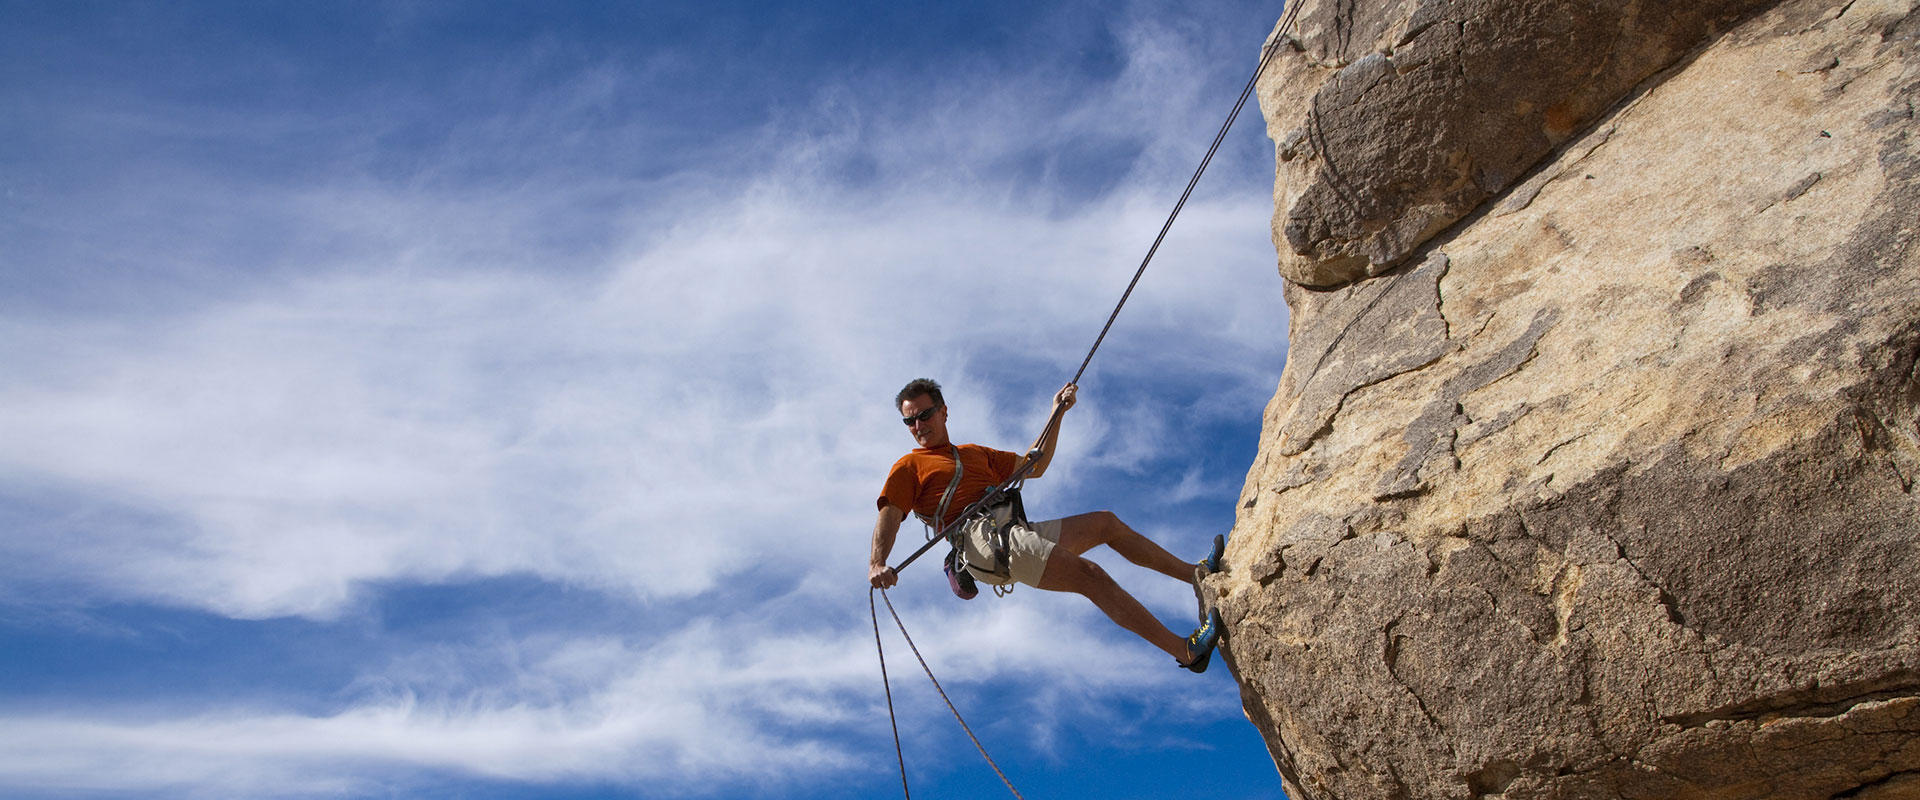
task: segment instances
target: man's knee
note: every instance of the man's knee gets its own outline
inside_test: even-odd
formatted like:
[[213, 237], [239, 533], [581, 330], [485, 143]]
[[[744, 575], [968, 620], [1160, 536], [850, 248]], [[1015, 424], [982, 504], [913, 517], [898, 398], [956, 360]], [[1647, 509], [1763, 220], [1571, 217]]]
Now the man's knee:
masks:
[[1114, 534], [1126, 528], [1116, 514], [1107, 510], [1099, 510], [1084, 513], [1074, 518], [1075, 527], [1094, 544], [1104, 544], [1111, 540]]
[[1101, 592], [1114, 583], [1110, 576], [1096, 563], [1080, 556], [1056, 550], [1042, 577], [1040, 588], [1058, 591], [1065, 591], [1089, 595]]

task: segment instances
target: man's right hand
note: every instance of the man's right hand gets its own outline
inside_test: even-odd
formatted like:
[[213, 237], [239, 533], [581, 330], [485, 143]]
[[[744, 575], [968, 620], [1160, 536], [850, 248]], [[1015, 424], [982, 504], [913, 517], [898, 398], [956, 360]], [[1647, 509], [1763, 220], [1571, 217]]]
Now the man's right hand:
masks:
[[883, 564], [870, 565], [870, 583], [874, 588], [883, 589], [889, 588], [897, 584], [898, 576], [894, 569]]

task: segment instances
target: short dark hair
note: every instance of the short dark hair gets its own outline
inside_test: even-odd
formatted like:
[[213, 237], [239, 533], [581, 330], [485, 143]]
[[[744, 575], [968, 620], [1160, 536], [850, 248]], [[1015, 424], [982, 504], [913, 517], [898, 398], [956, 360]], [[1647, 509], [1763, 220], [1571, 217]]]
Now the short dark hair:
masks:
[[918, 378], [907, 383], [896, 396], [895, 405], [896, 409], [905, 402], [921, 395], [929, 395], [933, 401], [934, 407], [943, 407], [944, 403], [940, 385], [934, 380], [927, 378]]

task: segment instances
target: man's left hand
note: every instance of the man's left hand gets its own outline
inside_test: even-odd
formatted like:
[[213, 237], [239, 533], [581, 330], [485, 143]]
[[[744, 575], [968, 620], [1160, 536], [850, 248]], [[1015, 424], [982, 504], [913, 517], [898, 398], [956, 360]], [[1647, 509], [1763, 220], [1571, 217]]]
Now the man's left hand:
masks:
[[1054, 402], [1057, 407], [1063, 410], [1072, 408], [1076, 401], [1077, 389], [1076, 384], [1068, 383], [1055, 395]]

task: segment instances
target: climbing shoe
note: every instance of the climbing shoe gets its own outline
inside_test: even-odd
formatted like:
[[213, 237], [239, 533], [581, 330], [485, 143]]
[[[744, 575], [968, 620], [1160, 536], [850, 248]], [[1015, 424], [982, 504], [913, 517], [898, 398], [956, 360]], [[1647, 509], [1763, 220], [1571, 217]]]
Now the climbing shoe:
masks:
[[1207, 557], [1199, 565], [1206, 573], [1211, 574], [1219, 572], [1224, 551], [1224, 535], [1217, 534], [1213, 539], [1211, 549]]
[[1217, 610], [1209, 609], [1206, 621], [1187, 638], [1186, 643], [1189, 658], [1181, 666], [1195, 673], [1203, 673], [1207, 668], [1223, 625]]

